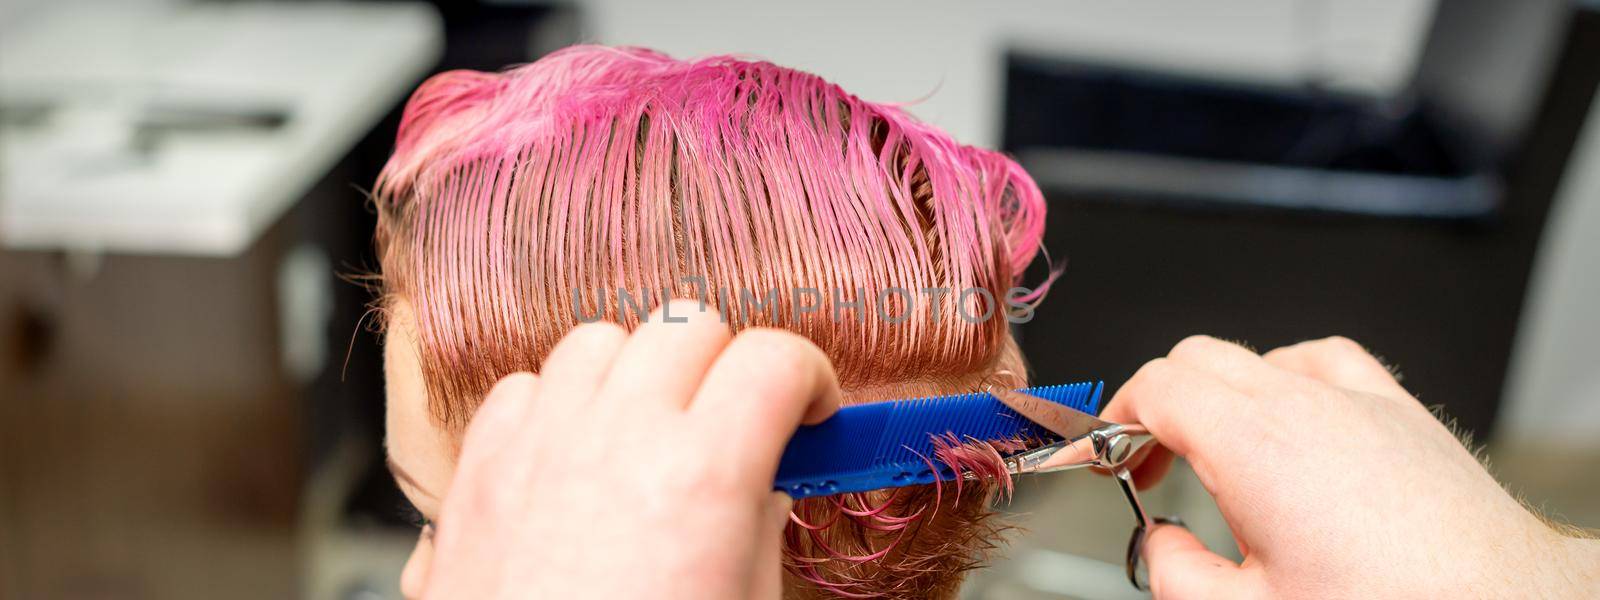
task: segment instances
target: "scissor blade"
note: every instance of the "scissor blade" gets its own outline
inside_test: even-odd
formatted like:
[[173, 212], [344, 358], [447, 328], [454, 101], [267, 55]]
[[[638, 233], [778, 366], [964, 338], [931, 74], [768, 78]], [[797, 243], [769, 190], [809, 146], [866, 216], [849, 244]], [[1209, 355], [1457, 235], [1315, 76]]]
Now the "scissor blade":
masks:
[[1024, 417], [1068, 441], [1076, 440], [1094, 430], [1110, 424], [1084, 412], [1036, 396], [1013, 390], [996, 388], [987, 391], [1005, 405]]

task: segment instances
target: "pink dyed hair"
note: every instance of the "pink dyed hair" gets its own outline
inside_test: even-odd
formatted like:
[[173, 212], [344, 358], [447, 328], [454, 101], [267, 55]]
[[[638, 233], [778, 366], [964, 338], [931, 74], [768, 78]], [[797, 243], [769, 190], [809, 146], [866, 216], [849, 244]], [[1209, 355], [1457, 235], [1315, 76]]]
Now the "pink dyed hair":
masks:
[[[848, 304], [892, 289], [982, 289], [1003, 298], [1038, 252], [1045, 204], [1037, 187], [1015, 162], [994, 151], [965, 146], [894, 107], [866, 102], [813, 75], [762, 62], [722, 56], [684, 62], [644, 49], [577, 46], [501, 73], [454, 71], [433, 76], [416, 91], [404, 110], [394, 154], [375, 185], [383, 297], [410, 302], [431, 412], [447, 429], [459, 432], [495, 380], [514, 371], [537, 371], [551, 348], [578, 320], [575, 291], [583, 311], [633, 327], [638, 318], [594, 292], [620, 289], [658, 292], [724, 304], [732, 327], [772, 326], [805, 334], [831, 357], [847, 390], [873, 387], [880, 397], [970, 390], [996, 369], [1022, 370], [1003, 317], [972, 322], [928, 301], [901, 305], [910, 317], [894, 324]], [[954, 444], [937, 458], [985, 476], [986, 483], [943, 493], [935, 488], [855, 497], [855, 509], [836, 499], [800, 503], [788, 547], [791, 573], [837, 595], [906, 596], [951, 593], [978, 549], [992, 543], [998, 527], [987, 524], [988, 504], [1000, 488], [993, 448]], [[798, 298], [779, 292], [776, 310], [747, 311], [705, 290], [785, 291], [801, 288], [843, 291], [814, 312], [796, 311]], [[845, 517], [820, 536], [807, 518]]]

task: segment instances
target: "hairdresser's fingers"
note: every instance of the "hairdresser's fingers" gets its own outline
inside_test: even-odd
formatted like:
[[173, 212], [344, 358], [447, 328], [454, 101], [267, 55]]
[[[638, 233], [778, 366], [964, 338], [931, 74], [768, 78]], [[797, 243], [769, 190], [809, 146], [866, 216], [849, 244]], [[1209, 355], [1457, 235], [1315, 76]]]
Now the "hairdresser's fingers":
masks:
[[596, 395], [628, 338], [628, 333], [617, 324], [606, 322], [597, 322], [578, 326], [571, 330], [553, 349], [542, 366], [540, 386], [540, 401], [531, 412], [530, 418], [563, 418], [582, 413]]
[[1157, 599], [1168, 598], [1243, 598], [1259, 596], [1260, 592], [1252, 574], [1231, 561], [1208, 550], [1198, 538], [1185, 528], [1177, 525], [1159, 525], [1150, 531], [1145, 541], [1144, 552], [1152, 595]]
[[1289, 379], [1277, 369], [1263, 361], [1259, 355], [1241, 345], [1209, 336], [1195, 335], [1180, 341], [1168, 354], [1169, 359], [1209, 373], [1241, 392], [1262, 397], [1270, 397], [1287, 386]]
[[613, 364], [612, 375], [603, 386], [602, 395], [631, 409], [648, 402], [680, 411], [687, 405], [713, 362], [732, 338], [729, 329], [714, 310], [694, 300], [672, 300], [655, 311], [633, 333]]
[[1155, 486], [1170, 472], [1176, 457], [1172, 451], [1159, 444], [1147, 444], [1129, 459], [1128, 466], [1133, 478], [1136, 489], [1143, 490]]
[[475, 463], [498, 452], [521, 433], [539, 392], [539, 379], [535, 374], [519, 372], [507, 376], [498, 381], [487, 395], [484, 402], [474, 414], [464, 437], [461, 455], [457, 464]]
[[1263, 405], [1230, 386], [1209, 372], [1163, 358], [1148, 362], [1118, 390], [1101, 416], [1108, 421], [1142, 423], [1164, 447], [1188, 459], [1203, 483], [1210, 489], [1214, 474], [1249, 466], [1248, 445], [1236, 443], [1239, 432], [1257, 430]]
[[831, 362], [821, 350], [803, 337], [784, 331], [752, 328], [736, 336], [711, 368], [690, 409], [698, 422], [709, 428], [726, 450], [734, 468], [743, 475], [770, 484], [783, 448], [800, 424], [820, 422], [837, 410], [842, 398]]
[[[475, 414], [463, 439], [461, 451], [443, 508], [446, 514], [457, 510], [451, 502], [464, 502], [469, 505], [482, 504], [484, 498], [508, 495], [514, 496], [524, 491], [503, 485], [525, 463], [521, 458], [527, 455], [528, 442], [538, 437], [528, 434], [529, 415], [536, 411], [541, 381], [530, 373], [517, 373], [501, 379], [491, 390], [484, 403]], [[440, 515], [440, 522], [455, 522], [460, 519]], [[467, 528], [481, 525], [480, 521], [469, 518]], [[458, 525], [443, 535], [458, 535]]]
[[1338, 387], [1414, 402], [1411, 396], [1379, 361], [1354, 341], [1341, 337], [1330, 337], [1279, 348], [1267, 353], [1263, 358], [1270, 364]]
[[780, 492], [772, 492], [768, 496], [764, 505], [765, 513], [759, 527], [756, 541], [754, 581], [750, 598], [782, 598], [782, 535], [789, 521], [789, 516], [793, 502], [787, 494]]

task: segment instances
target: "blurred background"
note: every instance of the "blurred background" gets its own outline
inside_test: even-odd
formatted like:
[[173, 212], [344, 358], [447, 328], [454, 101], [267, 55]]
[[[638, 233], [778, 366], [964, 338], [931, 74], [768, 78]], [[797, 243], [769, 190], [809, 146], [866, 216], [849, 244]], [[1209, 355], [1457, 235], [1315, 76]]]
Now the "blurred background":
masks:
[[[345, 278], [373, 270], [372, 215], [363, 195], [391, 148], [401, 102], [426, 75], [449, 68], [498, 69], [579, 41], [649, 46], [679, 56], [740, 52], [815, 72], [872, 101], [899, 102], [963, 140], [1012, 152], [1039, 181], [1051, 203], [1047, 248], [1066, 274], [1021, 337], [1041, 383], [1102, 377], [1113, 387], [1188, 333], [1208, 333], [1265, 348], [1338, 333], [1359, 340], [1402, 371], [1407, 386], [1474, 436], [1509, 489], [1556, 519], [1600, 528], [1600, 113], [1592, 101], [1600, 79], [1600, 3], [1547, 0], [1232, 0], [813, 2], [233, 2], [0, 0], [0, 598], [396, 598], [398, 574], [415, 537], [381, 461], [382, 385], [377, 339], [363, 325], [369, 294]], [[970, 598], [1135, 598], [1119, 565], [1132, 519], [1110, 480], [1070, 475], [1023, 481], [1009, 510], [1026, 531], [965, 590]], [[1190, 473], [1182, 471], [1146, 497], [1157, 513], [1180, 513], [1215, 549], [1234, 551], [1226, 528]]]

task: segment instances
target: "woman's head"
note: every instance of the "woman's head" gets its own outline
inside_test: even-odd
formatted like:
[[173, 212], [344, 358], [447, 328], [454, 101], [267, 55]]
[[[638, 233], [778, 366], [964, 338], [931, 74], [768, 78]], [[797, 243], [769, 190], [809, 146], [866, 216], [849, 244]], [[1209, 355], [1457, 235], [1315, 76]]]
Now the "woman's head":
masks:
[[[971, 390], [997, 371], [1023, 372], [1004, 311], [1037, 295], [1012, 293], [1013, 284], [1036, 253], [1042, 231], [1044, 201], [1018, 165], [1000, 154], [962, 145], [893, 107], [865, 102], [814, 76], [767, 63], [724, 57], [682, 62], [647, 50], [576, 46], [501, 74], [453, 71], [433, 77], [417, 90], [405, 109], [394, 154], [376, 184], [389, 394], [389, 449], [404, 491], [427, 513], [437, 509], [465, 423], [496, 379], [517, 371], [534, 371], [564, 332], [582, 321], [603, 318], [631, 326], [666, 296], [699, 298], [725, 315], [731, 327], [775, 326], [808, 336], [831, 357], [850, 402]], [[987, 518], [992, 484], [801, 502], [786, 547], [794, 595], [811, 593], [924, 595], [950, 592], [998, 534]], [[955, 448], [944, 458], [981, 462], [984, 454]]]

